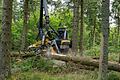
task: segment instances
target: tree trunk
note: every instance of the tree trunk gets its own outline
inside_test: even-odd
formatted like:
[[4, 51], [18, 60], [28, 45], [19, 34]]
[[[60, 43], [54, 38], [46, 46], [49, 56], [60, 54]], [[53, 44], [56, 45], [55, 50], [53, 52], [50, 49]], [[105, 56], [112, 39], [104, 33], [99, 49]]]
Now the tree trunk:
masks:
[[117, 27], [115, 27], [114, 30], [114, 40], [113, 38], [114, 43], [113, 41], [114, 45], [113, 43], [114, 48], [115, 48], [119, 47], [117, 45], [117, 36], [118, 38], [117, 31]]
[[101, 53], [99, 67], [99, 75], [98, 79], [101, 80], [107, 80], [108, 65], [108, 52], [109, 54], [108, 49], [108, 44], [109, 30], [109, 2], [111, 1], [107, 0], [102, 0], [102, 34], [101, 49]]
[[[88, 57], [83, 57], [69, 56], [64, 55], [60, 54], [56, 54], [58, 55], [49, 55], [50, 58], [63, 61], [67, 62], [71, 62], [70, 61], [79, 65], [80, 64], [81, 65], [92, 66], [98, 68], [99, 66], [99, 60], [95, 59], [92, 59]], [[17, 53], [13, 53], [12, 52], [11, 57], [19, 57], [26, 58], [36, 56], [34, 53], [25, 53], [27, 54], [23, 53], [19, 54], [20, 53], [15, 52]], [[108, 62], [108, 69], [111, 70], [117, 71], [120, 72], [120, 64], [119, 64], [116, 62]], [[42, 56], [47, 57], [49, 57], [47, 55], [43, 54], [42, 55]]]
[[81, 20], [80, 33], [80, 54], [82, 57], [83, 53], [83, 25], [84, 25], [83, 21], [84, 15], [83, 16], [84, 11], [84, 7], [83, 6], [84, 2], [83, 1], [85, 0], [81, 0], [81, 4], [80, 2], [81, 6]]
[[[74, 0], [74, 9], [73, 16], [74, 14], [73, 23], [73, 27], [72, 40], [72, 49], [73, 53], [76, 53], [78, 52], [78, 33], [79, 19], [79, 2], [81, 1], [77, 0]], [[77, 54], [75, 54], [75, 55], [76, 55]]]
[[[118, 38], [117, 36], [118, 40], [117, 39], [118, 43], [117, 41], [118, 46], [117, 47], [119, 48], [119, 44], [120, 32], [120, 7], [118, 7], [118, 35], [117, 33]], [[120, 5], [120, 0], [119, 3]]]
[[120, 19], [118, 15], [118, 24], [117, 35], [117, 48], [119, 48], [119, 41], [120, 29]]
[[[93, 42], [92, 46], [95, 46], [96, 34], [96, 16], [94, 16], [94, 21], [93, 25], [94, 23], [93, 30], [93, 41], [92, 44]], [[96, 14], [95, 13], [95, 15], [96, 15]]]
[[[0, 5], [1, 3], [0, 8], [0, 26], [1, 28], [2, 21], [2, 0], [0, 0]], [[1, 34], [1, 29], [0, 30], [0, 36]], [[0, 38], [1, 39], [1, 35]], [[1, 41], [2, 40], [0, 40], [0, 41]]]
[[24, 20], [23, 25], [23, 29], [21, 41], [21, 51], [24, 51], [26, 47], [27, 38], [28, 26], [28, 4], [29, 0], [24, 0], [24, 19], [23, 17]]
[[6, 77], [7, 79], [10, 75], [10, 57], [11, 43], [11, 30], [12, 16], [12, 0], [3, 0], [3, 10], [2, 14], [3, 12], [2, 17], [2, 32], [1, 36], [0, 49], [0, 80], [6, 80]]
[[[96, 35], [95, 32], [96, 32], [96, 16], [93, 17], [93, 27], [91, 28], [91, 32], [90, 32], [91, 33], [90, 36], [91, 38], [90, 38], [90, 47], [93, 47], [95, 44]], [[96, 15], [96, 14], [95, 14]], [[92, 25], [91, 26], [92, 26]]]
[[[60, 60], [68, 62], [71, 61], [75, 63], [84, 65], [89, 66], [93, 66], [97, 68], [99, 67], [99, 60], [92, 59], [87, 57], [75, 57], [65, 56], [53, 55], [51, 56], [53, 59]], [[111, 70], [117, 71], [120, 72], [120, 64], [119, 64], [115, 62], [108, 62], [108, 69]], [[107, 79], [106, 78], [106, 80], [107, 80]]]
[[[1, 21], [2, 17], [2, 5], [0, 5], [0, 25], [1, 23], [2, 19]], [[0, 4], [2, 4], [2, 0], [0, 0]], [[1, 24], [0, 26], [1, 28]]]
[[18, 10], [17, 11], [18, 1], [17, 0], [13, 0], [13, 14], [12, 18], [14, 23], [16, 23], [16, 19], [17, 21], [16, 16], [18, 14], [16, 14]]

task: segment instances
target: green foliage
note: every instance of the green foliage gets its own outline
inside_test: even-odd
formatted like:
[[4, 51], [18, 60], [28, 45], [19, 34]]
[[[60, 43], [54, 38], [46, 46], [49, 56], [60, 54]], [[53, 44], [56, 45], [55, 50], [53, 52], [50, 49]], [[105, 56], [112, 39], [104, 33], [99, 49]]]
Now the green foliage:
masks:
[[120, 76], [116, 73], [114, 72], [110, 72], [108, 75], [108, 80], [120, 80]]
[[33, 67], [36, 68], [41, 71], [48, 71], [48, 72], [52, 71], [53, 67], [53, 62], [50, 60], [43, 58], [40, 58], [36, 59], [33, 63]]
[[18, 50], [20, 46], [20, 40], [22, 31], [23, 21], [21, 18], [18, 22], [14, 22], [12, 25], [12, 49], [14, 50]]
[[95, 56], [99, 57], [100, 53], [100, 47], [99, 46], [95, 46], [95, 47], [90, 48], [92, 49], [85, 50], [85, 53], [84, 54], [88, 56], [92, 56], [90, 57]]
[[[16, 69], [20, 70], [20, 72], [24, 72], [28, 71], [32, 69], [33, 58], [28, 58], [30, 59], [26, 59], [24, 60], [18, 59], [18, 61], [13, 60], [12, 63], [13, 61], [12, 66], [13, 72], [15, 68]], [[20, 60], [20, 61], [19, 62], [19, 60]]]
[[[53, 28], [57, 30], [57, 29], [63, 27], [61, 28], [66, 27], [70, 36], [72, 35], [72, 29], [71, 31], [72, 27], [72, 15], [73, 17], [71, 10], [68, 10], [67, 8], [63, 8], [56, 11], [56, 12], [51, 15], [50, 16], [50, 23]], [[62, 11], [63, 10], [65, 11]]]
[[[15, 50], [19, 50], [21, 42], [21, 38], [23, 26], [23, 19], [21, 18], [22, 19], [17, 20], [19, 21], [13, 22], [12, 27], [12, 49]], [[38, 32], [37, 25], [38, 21], [36, 20], [39, 20], [34, 17], [36, 16], [40, 16], [39, 15], [37, 11], [35, 16], [31, 16], [30, 15], [28, 26], [27, 40], [27, 45], [25, 46], [28, 46], [36, 41], [35, 40], [35, 39], [38, 33], [36, 32]], [[30, 14], [32, 15], [32, 13]]]

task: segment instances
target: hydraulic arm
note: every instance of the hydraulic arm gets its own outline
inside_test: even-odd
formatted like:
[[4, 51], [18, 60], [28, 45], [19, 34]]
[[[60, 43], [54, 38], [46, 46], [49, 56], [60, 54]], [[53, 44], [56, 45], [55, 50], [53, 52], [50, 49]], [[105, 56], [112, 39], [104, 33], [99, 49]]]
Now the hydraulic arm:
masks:
[[[38, 40], [38, 38], [42, 39], [44, 33], [43, 30], [44, 29], [47, 31], [51, 30], [54, 34], [55, 33], [56, 36], [58, 36], [57, 32], [54, 30], [55, 29], [51, 27], [50, 24], [49, 15], [48, 11], [47, 2], [46, 0], [40, 0], [40, 16], [38, 24], [38, 28], [39, 32], [37, 38]], [[44, 24], [45, 23], [43, 26], [43, 17], [45, 18], [44, 21], [45, 20]], [[44, 13], [44, 17], [43, 14], [43, 10], [45, 14]], [[48, 35], [50, 35], [49, 33]]]

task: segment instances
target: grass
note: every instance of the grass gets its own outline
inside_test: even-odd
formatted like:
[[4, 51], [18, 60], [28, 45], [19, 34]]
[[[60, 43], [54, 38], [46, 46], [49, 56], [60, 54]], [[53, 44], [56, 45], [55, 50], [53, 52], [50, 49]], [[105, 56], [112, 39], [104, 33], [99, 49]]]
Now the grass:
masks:
[[52, 74], [43, 72], [33, 71], [26, 72], [22, 73], [17, 73], [12, 76], [12, 80], [96, 80], [97, 76], [97, 74], [96, 76], [94, 71], [91, 72], [87, 71], [82, 70], [84, 71], [80, 71], [79, 73], [73, 72], [75, 73], [61, 74]]
[[[79, 72], [75, 72], [64, 74], [52, 74], [43, 72], [35, 71], [22, 72], [14, 74], [13, 73], [12, 80], [97, 80], [97, 71], [93, 71], [83, 70], [79, 70]], [[109, 72], [109, 79], [107, 80], [120, 80], [120, 75], [119, 77], [120, 73], [114, 72]]]

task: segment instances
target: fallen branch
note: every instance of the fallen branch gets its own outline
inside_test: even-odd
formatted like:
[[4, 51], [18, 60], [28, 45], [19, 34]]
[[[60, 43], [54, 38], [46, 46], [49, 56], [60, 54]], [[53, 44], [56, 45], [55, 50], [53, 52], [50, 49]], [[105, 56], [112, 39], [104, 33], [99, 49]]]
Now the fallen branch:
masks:
[[35, 54], [34, 53], [26, 52], [12, 52], [11, 55], [11, 57], [19, 57], [26, 58], [35, 56]]

